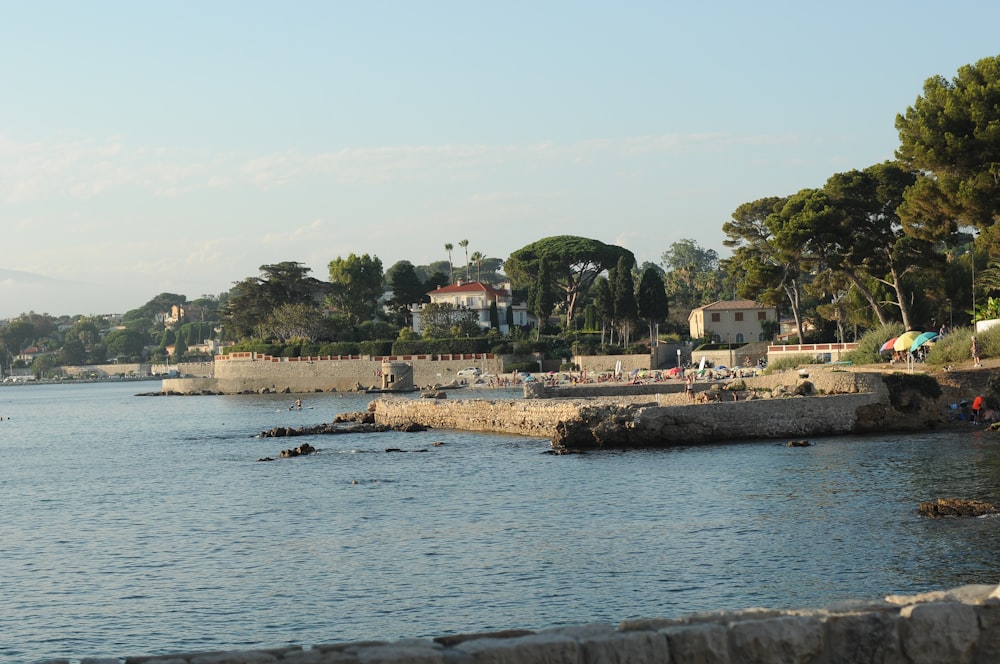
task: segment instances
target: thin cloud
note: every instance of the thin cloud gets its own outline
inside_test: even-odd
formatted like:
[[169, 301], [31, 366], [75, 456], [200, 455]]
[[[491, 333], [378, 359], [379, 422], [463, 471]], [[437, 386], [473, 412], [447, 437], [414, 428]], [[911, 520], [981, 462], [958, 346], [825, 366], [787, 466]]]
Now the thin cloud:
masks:
[[60, 197], [90, 199], [133, 187], [157, 197], [176, 197], [192, 192], [249, 187], [267, 191], [321, 178], [345, 185], [379, 185], [394, 181], [419, 182], [444, 179], [467, 180], [482, 178], [497, 168], [513, 167], [534, 170], [564, 163], [588, 165], [610, 159], [635, 158], [650, 154], [718, 153], [766, 144], [792, 144], [803, 141], [799, 136], [742, 136], [719, 133], [644, 135], [617, 139], [597, 138], [562, 144], [551, 141], [523, 144], [486, 145], [392, 146], [353, 148], [313, 154], [290, 150], [267, 154], [213, 153], [197, 149], [132, 146], [123, 137], [63, 142], [19, 142], [0, 134], [0, 198], [13, 205], [44, 198]]

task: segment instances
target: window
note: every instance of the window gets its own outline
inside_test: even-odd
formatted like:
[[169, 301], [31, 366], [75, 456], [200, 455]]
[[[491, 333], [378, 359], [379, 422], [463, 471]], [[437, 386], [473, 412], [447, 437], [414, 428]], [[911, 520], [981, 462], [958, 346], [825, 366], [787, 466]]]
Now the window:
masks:
[[712, 338], [714, 343], [721, 343], [721, 336], [718, 334], [714, 334]]
[[739, 312], [735, 312], [735, 321], [739, 322], [744, 320], [744, 317], [743, 312], [737, 311]]
[[711, 313], [711, 321], [714, 322], [720, 322], [721, 320], [721, 314], [719, 313]]
[[744, 336], [741, 332], [736, 335], [736, 343], [744, 343]]
[[767, 320], [767, 312], [765, 311], [758, 311], [757, 314], [757, 320], [760, 321]]

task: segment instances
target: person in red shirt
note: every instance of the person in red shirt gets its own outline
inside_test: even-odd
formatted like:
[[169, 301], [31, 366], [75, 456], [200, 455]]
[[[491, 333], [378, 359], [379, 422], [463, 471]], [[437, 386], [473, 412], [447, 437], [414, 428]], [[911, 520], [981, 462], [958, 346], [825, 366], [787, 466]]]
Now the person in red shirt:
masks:
[[983, 407], [984, 400], [981, 395], [977, 395], [974, 400], [972, 404], [972, 419], [973, 423], [978, 423], [980, 418], [980, 414]]

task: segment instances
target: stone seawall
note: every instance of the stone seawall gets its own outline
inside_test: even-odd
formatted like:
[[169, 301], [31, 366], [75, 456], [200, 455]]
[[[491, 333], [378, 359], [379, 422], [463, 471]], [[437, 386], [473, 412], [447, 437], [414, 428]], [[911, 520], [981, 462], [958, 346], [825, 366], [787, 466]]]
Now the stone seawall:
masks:
[[485, 373], [502, 371], [502, 359], [493, 355], [393, 356], [389, 358], [363, 356], [343, 357], [314, 357], [282, 358], [246, 352], [216, 357], [211, 378], [192, 378], [164, 379], [162, 391], [184, 394], [195, 394], [206, 392], [233, 394], [262, 391], [302, 393], [358, 390], [381, 387], [382, 359], [405, 362], [413, 366], [414, 384], [419, 387], [453, 383], [458, 380], [457, 371], [475, 366]]
[[369, 408], [373, 410], [376, 423], [391, 426], [396, 426], [414, 422], [431, 428], [503, 433], [548, 438], [554, 436], [557, 422], [578, 417], [581, 403], [567, 400], [502, 400], [478, 399], [405, 399], [388, 397], [374, 400]]
[[411, 422], [434, 428], [495, 432], [550, 438], [554, 445], [573, 447], [656, 447], [733, 440], [811, 436], [882, 430], [880, 426], [863, 425], [863, 414], [872, 408], [881, 411], [879, 394], [862, 394], [667, 406], [657, 405], [656, 396], [623, 405], [606, 400], [596, 401], [560, 399], [495, 401], [484, 399], [376, 399], [371, 406], [377, 423], [396, 427]]
[[[508, 433], [550, 438], [555, 448], [658, 447], [753, 439], [786, 438], [934, 428], [943, 419], [935, 401], [902, 389], [893, 395], [880, 374], [826, 372], [810, 376], [810, 390], [823, 396], [787, 396], [736, 401], [736, 393], [716, 390], [720, 400], [709, 403], [688, 403], [682, 393], [635, 394], [636, 386], [604, 386], [602, 397], [574, 397], [574, 388], [553, 390], [560, 398], [496, 401], [485, 399], [378, 399], [371, 404], [376, 422], [395, 427], [412, 421], [427, 427]], [[777, 388], [801, 387], [802, 377], [791, 374], [762, 377], [756, 387], [774, 396], [783, 392]], [[579, 391], [587, 395], [596, 386], [583, 386]]]
[[[796, 664], [983, 664], [1000, 662], [1000, 594], [993, 585], [977, 585], [913, 596], [889, 596], [883, 601], [842, 603], [823, 609], [777, 610], [759, 608], [739, 611], [702, 613], [679, 617], [627, 620], [617, 625], [603, 623], [569, 626], [537, 631], [521, 630], [415, 639], [297, 646], [253, 651], [208, 652], [158, 656], [79, 660], [84, 664], [373, 664], [653, 664], [752, 664], [769, 663]], [[50, 664], [69, 664], [69, 660], [51, 660]]]

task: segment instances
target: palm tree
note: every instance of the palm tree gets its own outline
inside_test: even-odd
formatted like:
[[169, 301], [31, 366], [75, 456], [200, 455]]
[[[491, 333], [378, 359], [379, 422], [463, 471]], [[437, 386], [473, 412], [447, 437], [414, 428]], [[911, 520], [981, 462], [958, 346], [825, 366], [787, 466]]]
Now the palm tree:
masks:
[[449, 284], [453, 282], [453, 275], [452, 254], [453, 246], [451, 243], [447, 243], [443, 246], [448, 254], [449, 268]]
[[459, 242], [460, 246], [464, 248], [465, 252], [466, 260], [466, 280], [468, 281], [470, 280], [469, 269], [469, 260], [468, 247], [469, 241], [466, 239], [464, 239]]
[[477, 281], [481, 282], [481, 264], [485, 257], [482, 252], [476, 251], [471, 256], [471, 261], [477, 263]]

